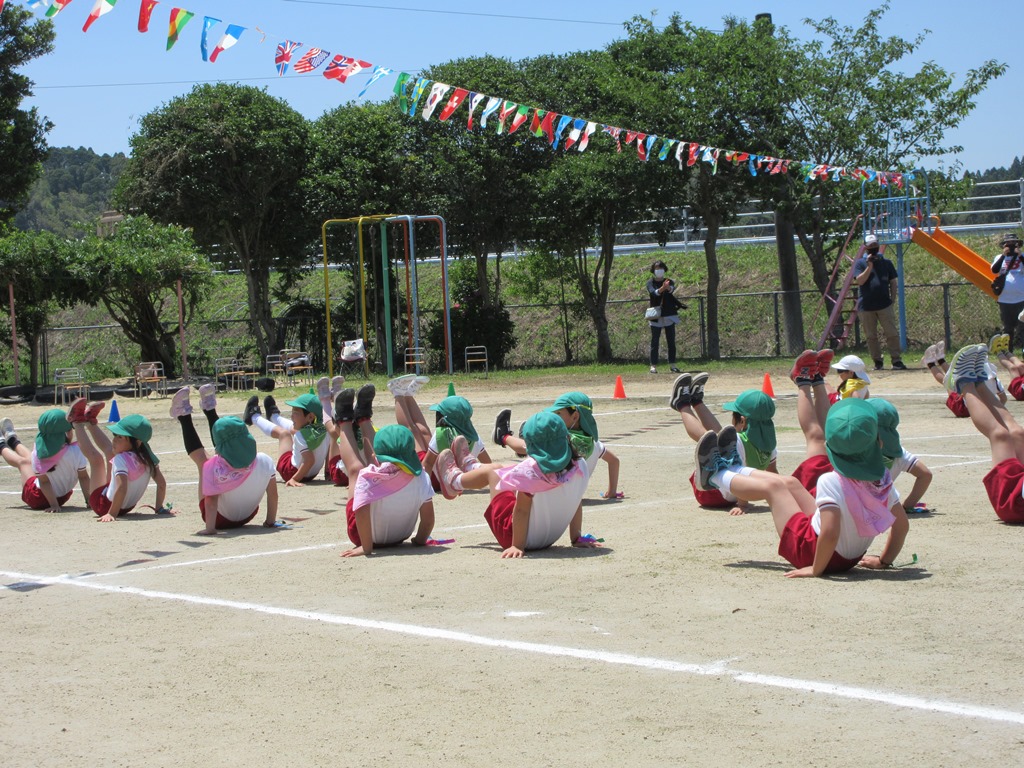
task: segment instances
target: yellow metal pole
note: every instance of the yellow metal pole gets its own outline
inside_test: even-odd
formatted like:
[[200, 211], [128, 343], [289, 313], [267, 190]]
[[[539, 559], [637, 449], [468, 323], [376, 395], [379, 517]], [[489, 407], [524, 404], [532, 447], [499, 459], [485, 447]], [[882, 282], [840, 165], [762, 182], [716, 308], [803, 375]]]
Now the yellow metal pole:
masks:
[[328, 259], [326, 233], [327, 227], [330, 220], [324, 222], [322, 226], [323, 264], [325, 287], [325, 303], [328, 369], [328, 376], [333, 378], [333, 353], [331, 320], [330, 299], [330, 288], [328, 266]]

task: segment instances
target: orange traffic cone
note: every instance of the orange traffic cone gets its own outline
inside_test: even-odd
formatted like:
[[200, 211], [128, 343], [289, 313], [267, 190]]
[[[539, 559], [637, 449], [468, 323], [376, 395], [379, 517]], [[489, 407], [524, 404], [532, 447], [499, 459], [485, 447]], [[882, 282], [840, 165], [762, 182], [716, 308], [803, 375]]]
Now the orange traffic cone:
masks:
[[765, 373], [762, 386], [762, 392], [771, 398], [775, 399], [775, 395], [769, 373]]
[[627, 399], [626, 396], [621, 375], [618, 375], [616, 379], [613, 395], [613, 399]]

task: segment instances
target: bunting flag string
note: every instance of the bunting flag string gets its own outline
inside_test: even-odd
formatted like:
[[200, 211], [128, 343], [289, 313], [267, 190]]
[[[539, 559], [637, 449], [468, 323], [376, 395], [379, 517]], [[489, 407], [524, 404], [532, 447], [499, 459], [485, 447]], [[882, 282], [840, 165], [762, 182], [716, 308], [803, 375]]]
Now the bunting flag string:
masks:
[[210, 55], [210, 62], [215, 63], [220, 54], [226, 50], [234, 46], [239, 40], [246, 28], [239, 25], [230, 24], [216, 47]]
[[[639, 162], [648, 162], [654, 154], [661, 163], [673, 155], [681, 171], [700, 163], [710, 165], [712, 175], [717, 174], [722, 158], [736, 169], [744, 163], [751, 176], [787, 174], [794, 169], [807, 182], [830, 179], [836, 183], [847, 179], [900, 188], [915, 177], [913, 173], [887, 172], [861, 168], [787, 159], [716, 147], [604, 124], [441, 83], [399, 72], [394, 88], [400, 110], [411, 117], [415, 115], [426, 93], [426, 100], [420, 113], [428, 122], [442, 104], [438, 119], [446, 123], [465, 102], [467, 106], [467, 130], [487, 129], [489, 118], [497, 112], [496, 132], [512, 134], [528, 123], [531, 134], [546, 141], [554, 149], [586, 151], [591, 138], [598, 130], [615, 140], [617, 152], [622, 152], [623, 139], [627, 145], [635, 144]], [[295, 75], [314, 72], [332, 56], [328, 51], [313, 46], [292, 65], [292, 57], [303, 44], [286, 39], [276, 46], [274, 63], [278, 76], [285, 76], [290, 66]], [[336, 55], [322, 73], [326, 79], [346, 83], [348, 78], [372, 68], [371, 75], [356, 98], [362, 99], [370, 86], [393, 73], [392, 69], [348, 56]], [[215, 62], [220, 54], [238, 43], [246, 27], [230, 23], [213, 51], [208, 53], [209, 31], [222, 20], [205, 16], [200, 44], [203, 61]], [[183, 8], [175, 7], [170, 10], [166, 50], [170, 51], [195, 13]], [[97, 19], [113, 10], [119, 0], [96, 0], [82, 30], [86, 33]], [[140, 0], [138, 32], [148, 33], [152, 14], [160, 0]], [[73, 0], [51, 0], [45, 14], [47, 18], [57, 17]], [[29, 8], [38, 8], [45, 0], [24, 0]], [[268, 34], [257, 25], [262, 44]], [[482, 110], [478, 124], [475, 117], [482, 104]], [[0, 0], [1, 12], [6, 0]]]
[[140, 7], [138, 25], [138, 29], [140, 33], [147, 33], [152, 13], [159, 0], [142, 0]]
[[[96, 0], [95, 4], [84, 24], [82, 29], [83, 33], [88, 31], [92, 24], [101, 16], [112, 11], [118, 0]], [[2, 1], [0, 1], [0, 10], [2, 10]]]

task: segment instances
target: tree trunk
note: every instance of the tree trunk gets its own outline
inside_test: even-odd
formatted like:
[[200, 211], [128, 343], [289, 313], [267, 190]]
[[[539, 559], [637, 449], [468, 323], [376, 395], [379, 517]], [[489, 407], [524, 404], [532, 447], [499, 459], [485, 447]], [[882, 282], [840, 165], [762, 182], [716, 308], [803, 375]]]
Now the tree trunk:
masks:
[[707, 340], [708, 346], [707, 353], [710, 358], [717, 360], [721, 358], [718, 316], [718, 300], [720, 280], [720, 272], [718, 263], [716, 246], [720, 228], [720, 217], [717, 211], [705, 211], [703, 216], [707, 234], [705, 238], [704, 248], [708, 274], [706, 291], [707, 295]]
[[490, 296], [490, 288], [487, 270], [487, 254], [485, 249], [485, 252], [476, 254], [475, 260], [477, 277], [477, 288], [480, 297], [484, 305], [488, 307], [491, 303]]
[[[39, 343], [41, 334], [35, 333], [23, 336], [26, 342], [30, 353], [30, 360], [29, 383], [34, 387], [39, 385]], [[19, 363], [14, 361], [16, 366]]]
[[775, 213], [775, 229], [778, 254], [780, 288], [782, 292], [783, 315], [786, 340], [786, 351], [789, 356], [798, 355], [805, 347], [804, 332], [796, 251], [794, 238], [795, 232], [789, 203], [784, 202], [777, 205]]
[[269, 270], [252, 264], [248, 258], [239, 258], [242, 264], [247, 286], [249, 300], [248, 305], [250, 326], [261, 358], [277, 352], [277, 344], [276, 331], [273, 321], [269, 293]]

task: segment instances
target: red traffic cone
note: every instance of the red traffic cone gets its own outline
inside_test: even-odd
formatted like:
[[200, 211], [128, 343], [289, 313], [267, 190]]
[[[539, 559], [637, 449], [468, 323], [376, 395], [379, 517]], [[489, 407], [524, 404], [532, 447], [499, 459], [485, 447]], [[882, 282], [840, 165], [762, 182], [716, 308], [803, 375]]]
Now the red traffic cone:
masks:
[[762, 386], [762, 392], [774, 400], [775, 395], [769, 373], [765, 373]]
[[613, 399], [627, 399], [626, 396], [621, 375], [616, 377], [613, 395]]

